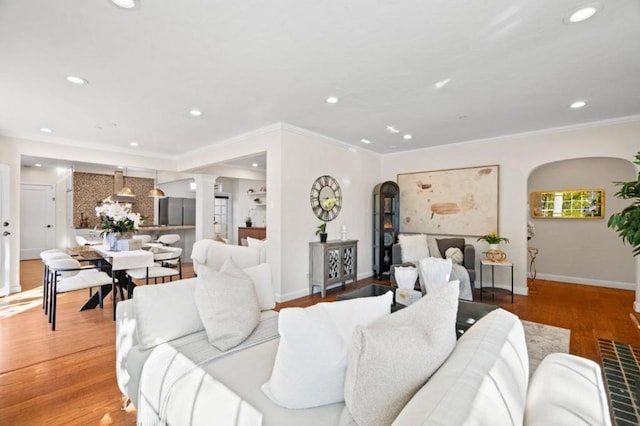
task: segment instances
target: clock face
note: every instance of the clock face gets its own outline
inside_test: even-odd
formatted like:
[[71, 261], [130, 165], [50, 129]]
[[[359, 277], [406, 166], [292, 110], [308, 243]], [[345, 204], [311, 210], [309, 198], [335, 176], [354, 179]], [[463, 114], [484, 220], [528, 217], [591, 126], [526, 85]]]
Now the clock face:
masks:
[[314, 213], [319, 219], [326, 222], [335, 219], [338, 215], [341, 209], [342, 196], [340, 187], [338, 183], [333, 177], [324, 175], [316, 179], [311, 188], [310, 197], [311, 206]]

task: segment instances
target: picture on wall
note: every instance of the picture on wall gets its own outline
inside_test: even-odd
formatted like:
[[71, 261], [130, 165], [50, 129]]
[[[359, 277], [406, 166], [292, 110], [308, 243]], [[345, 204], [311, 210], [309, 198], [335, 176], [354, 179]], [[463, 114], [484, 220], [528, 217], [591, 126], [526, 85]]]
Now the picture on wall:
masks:
[[498, 232], [498, 205], [499, 165], [398, 174], [397, 182], [400, 189], [400, 232], [406, 232], [448, 235], [479, 236], [486, 235], [492, 231]]

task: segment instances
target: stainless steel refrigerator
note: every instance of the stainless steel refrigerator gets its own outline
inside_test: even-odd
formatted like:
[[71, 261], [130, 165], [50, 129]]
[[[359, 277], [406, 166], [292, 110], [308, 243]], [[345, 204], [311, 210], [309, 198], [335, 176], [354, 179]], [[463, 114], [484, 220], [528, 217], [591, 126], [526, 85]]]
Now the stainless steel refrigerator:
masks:
[[191, 198], [168, 197], [159, 200], [159, 225], [195, 225], [195, 199]]

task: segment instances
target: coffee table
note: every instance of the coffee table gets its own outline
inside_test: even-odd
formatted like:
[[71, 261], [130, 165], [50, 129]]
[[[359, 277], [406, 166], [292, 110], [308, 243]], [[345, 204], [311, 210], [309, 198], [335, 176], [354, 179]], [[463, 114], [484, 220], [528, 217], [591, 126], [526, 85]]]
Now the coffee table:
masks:
[[[456, 321], [456, 335], [458, 339], [461, 336], [476, 322], [490, 312], [498, 308], [498, 306], [463, 300], [459, 300], [459, 304]], [[394, 297], [391, 309], [392, 313], [406, 307], [406, 306], [395, 302], [395, 292], [396, 288], [384, 285], [374, 284], [370, 284], [354, 291], [338, 295], [336, 298], [337, 301], [353, 299], [363, 297], [373, 297], [382, 295], [389, 291], [393, 291]]]

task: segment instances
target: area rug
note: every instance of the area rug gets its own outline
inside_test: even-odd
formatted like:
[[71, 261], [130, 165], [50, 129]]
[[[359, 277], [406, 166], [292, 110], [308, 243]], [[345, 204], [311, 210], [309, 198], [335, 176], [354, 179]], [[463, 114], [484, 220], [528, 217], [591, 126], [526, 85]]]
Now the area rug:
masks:
[[546, 355], [557, 352], [568, 353], [570, 341], [570, 330], [553, 326], [522, 320], [527, 346], [529, 358], [529, 371], [531, 376], [542, 360]]
[[640, 348], [634, 347], [627, 344], [598, 338], [598, 344], [604, 376], [605, 385], [607, 389], [613, 422], [617, 426], [636, 425], [640, 424], [640, 403], [639, 399], [640, 373], [639, 363], [640, 357]]

